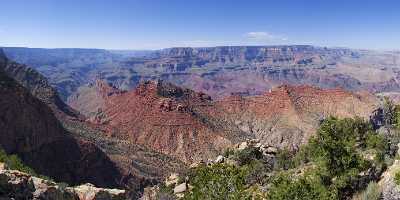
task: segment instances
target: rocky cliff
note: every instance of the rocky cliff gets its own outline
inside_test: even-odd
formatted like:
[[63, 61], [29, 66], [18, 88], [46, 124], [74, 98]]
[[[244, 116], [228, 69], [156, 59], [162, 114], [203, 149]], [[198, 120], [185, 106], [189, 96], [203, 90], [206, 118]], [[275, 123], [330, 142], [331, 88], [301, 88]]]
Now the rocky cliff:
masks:
[[[191, 162], [195, 160], [207, 159], [210, 155], [214, 155], [218, 152], [232, 144], [240, 141], [240, 134], [232, 135], [227, 134], [222, 127], [217, 126], [208, 121], [208, 119], [195, 112], [194, 108], [212, 106], [212, 102], [209, 96], [201, 93], [196, 93], [187, 89], [183, 89], [167, 83], [161, 82], [145, 82], [139, 85], [135, 90], [127, 92], [117, 91], [113, 88], [103, 83], [98, 82], [87, 89], [93, 92], [87, 92], [76, 96], [75, 102], [70, 105], [78, 105], [77, 109], [87, 110], [88, 107], [84, 108], [80, 107], [80, 99], [92, 99], [86, 95], [93, 94], [101, 99], [96, 103], [88, 104], [90, 108], [96, 108], [97, 113], [91, 114], [91, 121], [105, 126], [109, 134], [126, 138], [134, 143], [146, 146], [151, 149], [177, 158], [185, 162]], [[93, 107], [92, 104], [98, 104]]]
[[[307, 86], [285, 86], [278, 87], [261, 95], [246, 97], [236, 95], [215, 101], [211, 100], [207, 95], [162, 82], [145, 82], [141, 84], [133, 91], [119, 91], [103, 82], [98, 82], [87, 87], [84, 93], [77, 95], [71, 105], [75, 105], [77, 110], [88, 110], [95, 108], [92, 112], [87, 112], [93, 122], [106, 126], [108, 133], [126, 137], [135, 143], [141, 144], [155, 150], [180, 159], [188, 163], [201, 159], [205, 160], [220, 150], [245, 139], [258, 138], [263, 144], [280, 148], [297, 149], [299, 145], [307, 142], [310, 136], [314, 134], [320, 122], [328, 116], [347, 117], [359, 116], [368, 119], [370, 114], [379, 104], [379, 99], [365, 92], [355, 94], [339, 89], [323, 89]], [[85, 106], [88, 99], [98, 99]], [[93, 94], [95, 98], [89, 96]]]
[[117, 186], [119, 181], [120, 176], [119, 172], [114, 165], [102, 151], [90, 142], [73, 138], [70, 133], [66, 131], [46, 103], [42, 102], [21, 85], [12, 79], [3, 71], [5, 65], [8, 61], [3, 56], [0, 60], [0, 78], [0, 145], [6, 152], [19, 155], [25, 162], [39, 173], [52, 177], [56, 180], [75, 184], [83, 182], [91, 182], [100, 186]]

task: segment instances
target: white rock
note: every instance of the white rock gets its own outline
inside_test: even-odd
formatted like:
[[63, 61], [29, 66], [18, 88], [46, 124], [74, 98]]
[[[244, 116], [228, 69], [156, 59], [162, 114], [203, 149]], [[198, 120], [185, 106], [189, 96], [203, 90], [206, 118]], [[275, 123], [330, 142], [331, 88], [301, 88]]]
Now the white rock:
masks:
[[224, 157], [221, 155], [220, 155], [216, 158], [215, 163], [220, 163], [224, 162]]
[[166, 177], [165, 184], [167, 186], [169, 186], [177, 184], [179, 179], [179, 175], [175, 173], [172, 173], [167, 179]]
[[0, 170], [4, 170], [8, 169], [6, 164], [1, 162], [0, 163]]
[[262, 146], [262, 144], [261, 143], [257, 143], [253, 146], [256, 148], [261, 148]]
[[247, 148], [248, 147], [248, 143], [247, 142], [243, 142], [239, 145], [238, 150], [243, 150]]
[[199, 167], [201, 163], [197, 162], [193, 162], [195, 163], [190, 164], [189, 168], [195, 168]]
[[278, 149], [274, 147], [267, 147], [265, 150], [266, 153], [273, 153], [274, 154], [278, 152]]
[[181, 193], [185, 192], [187, 190], [187, 186], [186, 183], [181, 183], [183, 184], [177, 185], [174, 189], [174, 194]]

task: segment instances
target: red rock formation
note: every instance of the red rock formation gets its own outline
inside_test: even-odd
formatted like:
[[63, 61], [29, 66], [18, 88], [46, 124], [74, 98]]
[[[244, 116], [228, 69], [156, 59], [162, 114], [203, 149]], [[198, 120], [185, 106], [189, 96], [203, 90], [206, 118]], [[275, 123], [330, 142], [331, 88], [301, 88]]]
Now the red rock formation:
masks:
[[233, 96], [219, 101], [215, 105], [221, 109], [215, 111], [211, 111], [213, 116], [224, 119], [229, 122], [236, 125], [245, 132], [253, 134], [264, 143], [282, 148], [286, 147], [293, 148], [297, 148], [300, 144], [305, 143], [314, 132], [318, 126], [320, 121], [329, 116], [346, 117], [352, 117], [359, 116], [367, 119], [378, 104], [378, 100], [373, 96], [367, 93], [357, 94], [347, 92], [341, 89], [320, 89], [308, 86], [290, 86], [284, 85], [268, 92], [263, 95], [248, 97]]
[[377, 99], [367, 94], [355, 94], [339, 89], [329, 89], [325, 90], [307, 86], [282, 86], [274, 89], [262, 95], [249, 97], [233, 96], [214, 102], [207, 95], [176, 87], [170, 84], [163, 83], [145, 82], [139, 86], [136, 90], [128, 92], [116, 92], [112, 88], [112, 95], [107, 95], [109, 88], [103, 84], [96, 84], [101, 87], [95, 91], [106, 91], [103, 95], [97, 94], [102, 97], [104, 102], [103, 106], [96, 115], [92, 115], [91, 120], [96, 123], [106, 127], [109, 134], [125, 137], [138, 144], [142, 144], [155, 150], [175, 157], [187, 162], [206, 158], [219, 150], [245, 138], [259, 138], [263, 143], [281, 148], [296, 148], [301, 144], [306, 142], [315, 131], [321, 120], [330, 115], [341, 117], [350, 117], [359, 116], [367, 118], [377, 104]]
[[107, 132], [111, 135], [117, 135], [120, 137], [124, 137], [137, 144], [141, 144], [159, 152], [178, 158], [185, 162], [189, 162], [204, 159], [216, 154], [223, 149], [234, 143], [240, 141], [240, 137], [229, 137], [221, 127], [217, 127], [195, 110], [199, 108], [212, 106], [212, 102], [209, 96], [202, 93], [196, 93], [190, 90], [177, 87], [170, 84], [159, 82], [145, 82], [139, 85], [137, 89], [129, 92], [117, 92], [113, 91], [111, 95], [106, 91], [110, 91], [102, 84], [96, 83], [97, 88], [96, 91], [101, 93], [104, 102], [102, 107], [97, 114], [92, 116], [91, 120], [96, 123], [107, 127]]

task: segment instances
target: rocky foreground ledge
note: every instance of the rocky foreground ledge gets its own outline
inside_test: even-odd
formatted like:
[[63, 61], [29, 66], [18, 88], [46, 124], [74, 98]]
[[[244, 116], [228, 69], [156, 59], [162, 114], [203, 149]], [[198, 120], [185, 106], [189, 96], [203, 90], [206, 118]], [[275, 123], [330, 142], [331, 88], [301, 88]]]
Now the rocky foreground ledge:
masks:
[[93, 185], [88, 183], [83, 185], [73, 187], [69, 187], [64, 184], [51, 181], [40, 178], [15, 170], [8, 170], [4, 163], [0, 163], [0, 199], [6, 199], [23, 200], [30, 199], [37, 200], [41, 199], [52, 200], [120, 200], [129, 199], [126, 190], [97, 188]]

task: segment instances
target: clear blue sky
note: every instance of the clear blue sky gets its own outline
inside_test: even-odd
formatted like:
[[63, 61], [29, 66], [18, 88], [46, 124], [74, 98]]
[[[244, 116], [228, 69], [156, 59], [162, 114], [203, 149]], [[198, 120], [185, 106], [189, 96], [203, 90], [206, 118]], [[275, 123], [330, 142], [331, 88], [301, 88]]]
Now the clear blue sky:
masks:
[[0, 46], [19, 46], [57, 48], [66, 47], [120, 49], [155, 49], [176, 46], [252, 45], [295, 44], [310, 44], [322, 46], [334, 46], [373, 49], [400, 49], [400, 1], [396, 0], [294, 0], [164, 0], [3, 0], [0, 4]]

